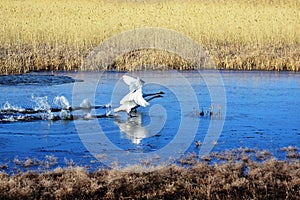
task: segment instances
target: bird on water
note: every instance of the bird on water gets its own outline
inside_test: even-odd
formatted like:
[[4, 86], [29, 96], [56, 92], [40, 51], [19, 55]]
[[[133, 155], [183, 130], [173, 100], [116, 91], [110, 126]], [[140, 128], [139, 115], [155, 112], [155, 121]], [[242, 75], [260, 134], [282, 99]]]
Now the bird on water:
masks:
[[200, 116], [204, 116], [203, 106], [202, 109], [200, 113], [199, 112]]
[[[138, 77], [136, 78], [126, 75], [122, 76], [123, 80], [129, 87], [130, 92], [121, 99], [120, 103], [121, 105], [117, 108], [114, 109], [114, 112], [119, 112], [124, 111], [128, 113], [131, 117], [130, 113], [138, 107], [140, 106], [145, 107], [150, 105], [148, 101], [149, 101], [155, 98], [162, 97], [161, 94], [164, 94], [164, 92], [160, 92], [151, 94], [143, 94], [142, 89], [143, 86], [145, 82]], [[152, 97], [146, 100], [144, 97], [148, 97], [150, 96]]]

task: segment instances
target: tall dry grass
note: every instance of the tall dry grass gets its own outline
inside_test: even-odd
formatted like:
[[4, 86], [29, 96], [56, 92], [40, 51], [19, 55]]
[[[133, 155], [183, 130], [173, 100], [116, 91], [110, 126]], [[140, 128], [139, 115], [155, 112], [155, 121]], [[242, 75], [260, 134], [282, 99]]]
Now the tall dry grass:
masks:
[[202, 0], [198, 1], [192, 0], [183, 2], [175, 0], [163, 1], [114, 1], [78, 0], [74, 1], [68, 0], [45, 0], [41, 1], [35, 0], [12, 1], [2, 0], [0, 4], [0, 22], [1, 26], [0, 33], [0, 73], [5, 74], [26, 72], [32, 70], [74, 70], [79, 69], [85, 57], [93, 48], [106, 39], [120, 32], [145, 27], [159, 27], [171, 29], [189, 36], [210, 52], [218, 68], [225, 69], [236, 69], [289, 70], [298, 71], [300, 67], [300, 50], [299, 46], [300, 36], [300, 4], [298, 0], [266, 0], [262, 1], [256, 0], [248, 1], [244, 0], [214, 1]]
[[253, 154], [267, 155], [266, 151], [261, 152], [250, 149], [239, 149], [233, 151], [210, 155], [210, 159], [217, 159], [220, 161], [213, 164], [206, 161], [197, 161], [195, 156], [190, 156], [182, 160], [182, 163], [189, 163], [189, 167], [184, 167], [177, 165], [169, 166], [152, 171], [141, 170], [137, 172], [136, 168], [141, 166], [136, 166], [135, 170], [126, 169], [122, 170], [112, 169], [103, 169], [90, 173], [81, 167], [56, 168], [55, 170], [42, 173], [30, 171], [23, 173], [16, 174], [11, 176], [4, 173], [0, 173], [0, 198], [3, 199], [291, 199], [299, 199], [300, 193], [300, 166], [299, 157], [294, 159], [284, 161], [280, 161], [265, 155], [263, 160], [259, 162], [253, 161], [250, 155]]

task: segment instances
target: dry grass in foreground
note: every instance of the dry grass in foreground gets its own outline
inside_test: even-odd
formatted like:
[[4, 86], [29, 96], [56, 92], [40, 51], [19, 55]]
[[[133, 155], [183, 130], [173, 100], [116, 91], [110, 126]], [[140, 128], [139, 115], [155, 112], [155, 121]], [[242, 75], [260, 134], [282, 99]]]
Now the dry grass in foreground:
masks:
[[[137, 28], [150, 27], [156, 27], [170, 29], [186, 35], [197, 42], [208, 51], [219, 69], [260, 70], [283, 70], [300, 71], [300, 17], [300, 4], [298, 0], [227, 0], [214, 1], [202, 0], [198, 1], [194, 0], [184, 1], [175, 0], [163, 1], [125, 1], [67, 0], [46, 0], [42, 1], [34, 0], [13, 1], [7, 0], [1, 0], [0, 5], [0, 69], [0, 74], [24, 73], [33, 70], [79, 70], [86, 55], [94, 48], [107, 39], [119, 33]], [[166, 63], [153, 65], [155, 68], [159, 66], [178, 69], [178, 66], [173, 66], [174, 60], [170, 60], [173, 56], [163, 54]], [[129, 67], [137, 61], [122, 64], [120, 68], [135, 70]], [[150, 55], [146, 54], [138, 62], [142, 63]], [[161, 54], [157, 57], [152, 57], [152, 60], [161, 59]], [[182, 69], [193, 69], [191, 65]]]
[[[244, 149], [238, 153], [233, 151], [220, 154], [216, 154], [208, 157], [202, 161], [196, 161], [194, 155], [191, 155], [180, 162], [186, 166], [184, 167], [177, 165], [169, 166], [152, 171], [143, 170], [142, 165], [139, 172], [128, 169], [120, 170], [115, 169], [107, 170], [103, 169], [95, 172], [89, 173], [83, 168], [80, 167], [58, 168], [53, 171], [40, 173], [30, 171], [11, 176], [4, 173], [0, 173], [0, 199], [299, 199], [300, 193], [300, 168], [299, 155], [293, 150], [287, 149], [287, 153], [294, 153], [299, 156], [283, 161], [279, 161], [273, 158], [268, 158], [269, 153], [253, 151], [248, 149]], [[247, 155], [250, 151], [260, 158], [266, 158], [261, 162], [255, 162]], [[226, 161], [213, 164], [208, 162], [212, 157]]]

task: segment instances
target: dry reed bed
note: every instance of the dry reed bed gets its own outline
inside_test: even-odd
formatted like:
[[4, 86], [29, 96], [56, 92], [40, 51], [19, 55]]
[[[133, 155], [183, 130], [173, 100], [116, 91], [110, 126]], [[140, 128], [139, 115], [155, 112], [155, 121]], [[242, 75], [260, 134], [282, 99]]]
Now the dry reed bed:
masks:
[[[79, 167], [57, 168], [53, 171], [39, 173], [30, 171], [11, 176], [4, 173], [0, 173], [0, 198], [3, 199], [196, 199], [299, 199], [300, 193], [300, 170], [299, 153], [290, 147], [286, 149], [288, 154], [294, 154], [294, 157], [285, 161], [279, 161], [271, 157], [269, 153], [265, 151], [259, 151], [248, 149], [240, 149], [233, 151], [210, 155], [201, 161], [197, 160], [195, 156], [191, 155], [181, 160], [185, 167], [177, 165], [168, 166], [152, 171], [147, 171], [145, 166], [132, 166], [126, 169], [121, 170], [113, 169], [102, 169], [95, 172], [89, 173], [83, 168]], [[254, 154], [258, 158], [262, 159], [261, 163], [252, 160], [250, 154]], [[214, 164], [209, 163], [209, 159], [219, 159], [220, 161]]]
[[[172, 29], [190, 37], [197, 42], [209, 52], [219, 69], [276, 70], [285, 70], [300, 71], [300, 49], [299, 45], [300, 37], [300, 4], [298, 0], [266, 0], [262, 1], [256, 0], [248, 1], [244, 0], [214, 1], [202, 0], [198, 1], [192, 0], [183, 2], [174, 0], [166, 1], [118, 1], [114, 2], [90, 0], [76, 1], [67, 0], [63, 1], [57, 0], [52, 1], [48, 0], [43, 1], [33, 0], [16, 1], [2, 0], [0, 4], [0, 22], [1, 26], [0, 33], [0, 74], [22, 73], [34, 70], [75, 70], [79, 69], [86, 55], [95, 47], [108, 38], [124, 31], [146, 27], [158, 27]], [[155, 63], [146, 67], [150, 68], [160, 66], [164, 67], [179, 68], [173, 65], [173, 57], [164, 53], [166, 64]], [[135, 62], [144, 63], [148, 52], [144, 52], [145, 56], [141, 56], [139, 61], [121, 63], [121, 69], [126, 68]], [[163, 55], [158, 55], [159, 60]]]

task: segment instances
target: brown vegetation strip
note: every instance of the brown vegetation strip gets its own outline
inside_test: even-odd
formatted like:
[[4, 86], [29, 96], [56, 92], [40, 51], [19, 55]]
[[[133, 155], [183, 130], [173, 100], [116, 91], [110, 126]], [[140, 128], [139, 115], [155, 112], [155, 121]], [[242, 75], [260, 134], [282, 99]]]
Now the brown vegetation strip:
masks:
[[[228, 161], [211, 164], [205, 161], [195, 161], [193, 155], [180, 162], [191, 165], [188, 167], [183, 167], [176, 165], [169, 166], [152, 171], [139, 170], [139, 172], [130, 170], [118, 170], [114, 169], [108, 170], [103, 169], [89, 174], [85, 169], [78, 167], [58, 168], [53, 171], [44, 173], [30, 172], [20, 173], [16, 175], [10, 176], [4, 173], [0, 173], [0, 199], [299, 199], [300, 193], [300, 163], [298, 158], [286, 161], [279, 161], [272, 158], [259, 162], [255, 162], [244, 155], [237, 160], [233, 159], [234, 155], [232, 152], [226, 155], [216, 156], [214, 158], [224, 159]], [[259, 153], [266, 155], [266, 152]]]
[[[15, 74], [26, 73], [32, 71], [41, 71], [45, 70], [56, 71], [60, 70], [67, 71], [73, 71], [80, 70], [85, 58], [92, 49], [86, 49], [82, 50], [71, 47], [58, 46], [54, 47], [44, 44], [37, 47], [28, 46], [9, 48], [10, 49], [0, 48], [0, 74]], [[300, 47], [290, 47], [292, 46], [276, 47], [268, 46], [263, 48], [247, 47], [243, 48], [228, 44], [223, 44], [219, 46], [207, 46], [207, 50], [215, 64], [216, 69], [239, 70], [253, 70], [300, 71]], [[175, 54], [159, 50], [144, 49], [142, 50], [130, 52], [116, 59], [108, 69], [109, 70], [126, 71], [147, 70], [166, 70], [170, 69], [183, 70], [193, 70], [194, 66], [184, 59]], [[100, 67], [88, 70], [97, 70], [104, 69]]]

